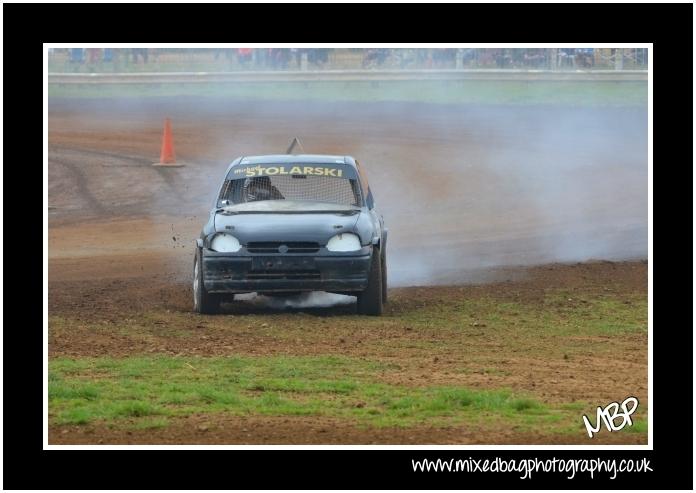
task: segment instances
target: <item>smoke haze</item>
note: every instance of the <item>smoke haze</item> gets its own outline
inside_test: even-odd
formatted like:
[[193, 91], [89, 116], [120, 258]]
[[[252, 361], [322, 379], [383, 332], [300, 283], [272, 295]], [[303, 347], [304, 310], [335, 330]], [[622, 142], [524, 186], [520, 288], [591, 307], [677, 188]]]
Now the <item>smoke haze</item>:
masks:
[[[299, 137], [308, 153], [351, 154], [365, 165], [378, 207], [389, 229], [388, 263], [390, 286], [478, 282], [482, 271], [492, 267], [601, 259], [616, 260], [648, 257], [648, 205], [647, 108], [643, 106], [498, 105], [237, 100], [214, 97], [167, 97], [96, 100], [51, 100], [50, 132], [54, 141], [66, 140], [85, 151], [94, 145], [89, 140], [103, 134], [111, 153], [140, 157], [143, 165], [157, 158], [163, 117], [172, 118], [177, 158], [189, 165], [166, 173], [143, 167], [140, 176], [129, 167], [130, 188], [118, 188], [118, 206], [153, 216], [177, 216], [187, 221], [173, 221], [173, 235], [190, 245], [197, 236], [227, 165], [237, 156], [283, 152], [294, 135]], [[102, 184], [124, 177], [124, 168], [100, 169]], [[179, 268], [183, 276], [190, 276], [190, 252], [182, 248]], [[104, 187], [90, 191], [95, 200], [110, 201], [115, 193]]]

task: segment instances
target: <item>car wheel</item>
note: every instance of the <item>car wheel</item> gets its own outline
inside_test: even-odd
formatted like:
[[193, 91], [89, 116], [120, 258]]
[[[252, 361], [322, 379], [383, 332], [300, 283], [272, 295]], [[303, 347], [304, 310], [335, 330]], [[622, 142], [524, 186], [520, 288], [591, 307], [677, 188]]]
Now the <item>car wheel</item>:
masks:
[[213, 314], [218, 312], [220, 301], [220, 297], [217, 295], [211, 294], [206, 291], [203, 281], [203, 277], [202, 268], [203, 270], [202, 259], [200, 249], [197, 249], [194, 261], [193, 278], [193, 288], [194, 310], [195, 312], [203, 314]]
[[386, 251], [382, 256], [381, 266], [382, 280], [381, 282], [382, 286], [382, 304], [386, 304], [388, 299], [387, 296], [387, 272], [386, 255]]
[[357, 310], [359, 314], [377, 316], [382, 314], [383, 305], [382, 268], [381, 270], [382, 262], [381, 257], [379, 252], [376, 248], [373, 253], [367, 288], [357, 296]]

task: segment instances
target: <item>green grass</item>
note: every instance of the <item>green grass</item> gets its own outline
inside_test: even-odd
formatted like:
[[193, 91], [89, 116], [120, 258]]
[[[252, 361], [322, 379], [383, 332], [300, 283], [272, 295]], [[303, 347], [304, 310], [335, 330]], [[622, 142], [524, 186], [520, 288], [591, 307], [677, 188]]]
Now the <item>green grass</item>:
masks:
[[[487, 297], [471, 297], [465, 301], [443, 299], [430, 302], [424, 307], [409, 305], [400, 306], [398, 316], [400, 322], [416, 329], [437, 329], [455, 333], [482, 332], [490, 334], [512, 332], [520, 343], [526, 338], [541, 339], [552, 338], [559, 343], [565, 341], [558, 337], [596, 336], [633, 333], [647, 333], [648, 311], [648, 299], [643, 293], [623, 294], [619, 296], [586, 291], [547, 290], [539, 299], [527, 301], [503, 300]], [[424, 347], [452, 344], [447, 338], [439, 338], [433, 341], [419, 342]], [[489, 368], [484, 372], [495, 374], [500, 370]]]
[[403, 102], [418, 102], [448, 104], [500, 104], [523, 105], [550, 104], [581, 106], [608, 105], [612, 106], [647, 105], [647, 82], [575, 81], [425, 81], [353, 82], [292, 82], [172, 84], [121, 84], [49, 85], [48, 91], [49, 99], [58, 97], [75, 98], [141, 98], [185, 96], [213, 97], [246, 100], [271, 100], [374, 102], [386, 101]]
[[[566, 333], [580, 332], [587, 335], [608, 335], [630, 333], [647, 333], [648, 300], [643, 294], [618, 299], [610, 296], [590, 297], [560, 291], [547, 294], [544, 301], [545, 311], [549, 314], [548, 319], [558, 327], [562, 327], [561, 332]], [[557, 323], [563, 319], [567, 320], [565, 324]]]
[[628, 426], [624, 428], [627, 432], [634, 433], [642, 433], [644, 434], [648, 432], [648, 421], [644, 418], [640, 417], [633, 420], [632, 426]]
[[578, 418], [559, 408], [551, 408], [526, 395], [518, 395], [507, 389], [477, 390], [451, 386], [435, 386], [413, 387], [387, 384], [374, 379], [373, 374], [387, 366], [371, 361], [331, 356], [303, 357], [276, 357], [185, 358], [157, 357], [54, 359], [49, 362], [49, 411], [54, 424], [83, 424], [97, 421], [128, 424], [135, 427], [153, 428], [167, 426], [167, 418], [200, 413], [224, 413], [242, 415], [275, 415], [280, 416], [317, 415], [351, 419], [367, 425], [380, 426], [409, 426], [425, 423], [433, 424], [484, 423], [501, 420], [512, 425], [548, 426], [558, 422], [567, 425], [569, 419]]
[[[218, 357], [152, 355], [123, 358], [52, 358], [49, 363], [49, 413], [52, 424], [106, 423], [110, 426], [148, 429], [163, 428], [180, 417], [190, 415], [321, 416], [345, 420], [365, 426], [463, 426], [482, 429], [506, 428], [521, 431], [586, 435], [580, 416], [593, 414], [597, 406], [608, 404], [590, 399], [586, 402], [541, 401], [534, 395], [509, 391], [519, 357], [555, 363], [561, 379], [569, 376], [562, 367], [588, 357], [609, 359], [639, 344], [640, 337], [647, 337], [648, 302], [644, 292], [605, 284], [529, 291], [522, 296], [509, 289], [491, 293], [489, 289], [448, 288], [436, 296], [421, 298], [395, 289], [384, 317], [362, 317], [340, 311], [319, 317], [312, 313], [253, 313], [204, 318], [206, 336], [224, 341], [252, 334], [272, 348], [281, 348], [298, 356], [245, 356], [249, 345], [238, 348], [241, 355]], [[49, 316], [49, 336], [76, 330], [87, 339], [107, 329], [134, 343], [144, 341], [156, 348], [164, 337], [168, 346], [179, 343], [187, 355], [193, 338], [200, 337], [201, 318], [187, 312], [154, 309], [125, 320], [112, 321], [106, 327], [97, 314], [92, 322], [67, 316]], [[360, 358], [329, 355], [313, 355], [313, 349], [340, 340], [352, 349], [359, 348]], [[634, 417], [634, 425], [623, 430], [628, 433], [645, 433], [647, 408], [641, 407]], [[420, 378], [432, 369], [437, 375], [437, 385]], [[463, 381], [485, 385], [473, 388], [455, 384]], [[154, 326], [152, 319], [165, 322]]]
[[131, 426], [134, 429], [140, 430], [145, 429], [157, 429], [164, 428], [169, 425], [169, 420], [166, 418], [151, 418], [147, 419], [143, 419], [139, 421]]

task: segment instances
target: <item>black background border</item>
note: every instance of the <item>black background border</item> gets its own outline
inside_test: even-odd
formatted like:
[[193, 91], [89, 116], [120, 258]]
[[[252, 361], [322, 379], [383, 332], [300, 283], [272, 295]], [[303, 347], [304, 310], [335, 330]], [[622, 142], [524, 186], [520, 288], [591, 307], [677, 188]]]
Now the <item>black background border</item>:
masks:
[[[692, 4], [332, 4], [4, 4], [4, 203], [4, 288], [4, 464], [4, 487], [14, 489], [239, 489], [329, 489], [559, 488], [692, 489], [693, 359], [691, 308], [692, 304], [691, 265], [683, 259], [692, 258], [692, 203], [692, 73]], [[670, 248], [656, 248], [659, 258], [654, 296], [653, 397], [654, 451], [545, 450], [437, 451], [413, 450], [212, 450], [42, 451], [42, 314], [38, 309], [42, 272], [42, 201], [37, 199], [37, 184], [43, 177], [38, 113], [43, 89], [41, 43], [46, 42], [254, 42], [409, 42], [452, 43], [579, 42], [654, 43], [654, 225], [654, 243]], [[536, 473], [531, 480], [520, 480], [518, 474], [413, 473], [410, 459], [495, 458], [650, 458], [652, 474], [624, 474], [611, 481], [606, 474], [565, 479], [565, 474]], [[667, 232], [668, 215], [676, 225]], [[665, 221], [656, 221], [661, 211]]]

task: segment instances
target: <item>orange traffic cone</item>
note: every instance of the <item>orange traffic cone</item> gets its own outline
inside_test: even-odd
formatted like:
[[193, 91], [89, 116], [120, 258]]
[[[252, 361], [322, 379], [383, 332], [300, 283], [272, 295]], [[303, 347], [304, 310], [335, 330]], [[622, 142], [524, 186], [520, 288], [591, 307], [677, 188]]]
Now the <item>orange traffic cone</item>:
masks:
[[159, 163], [153, 163], [157, 166], [183, 166], [180, 164], [176, 164], [176, 159], [173, 146], [173, 141], [171, 127], [171, 123], [169, 118], [165, 118], [160, 160]]

